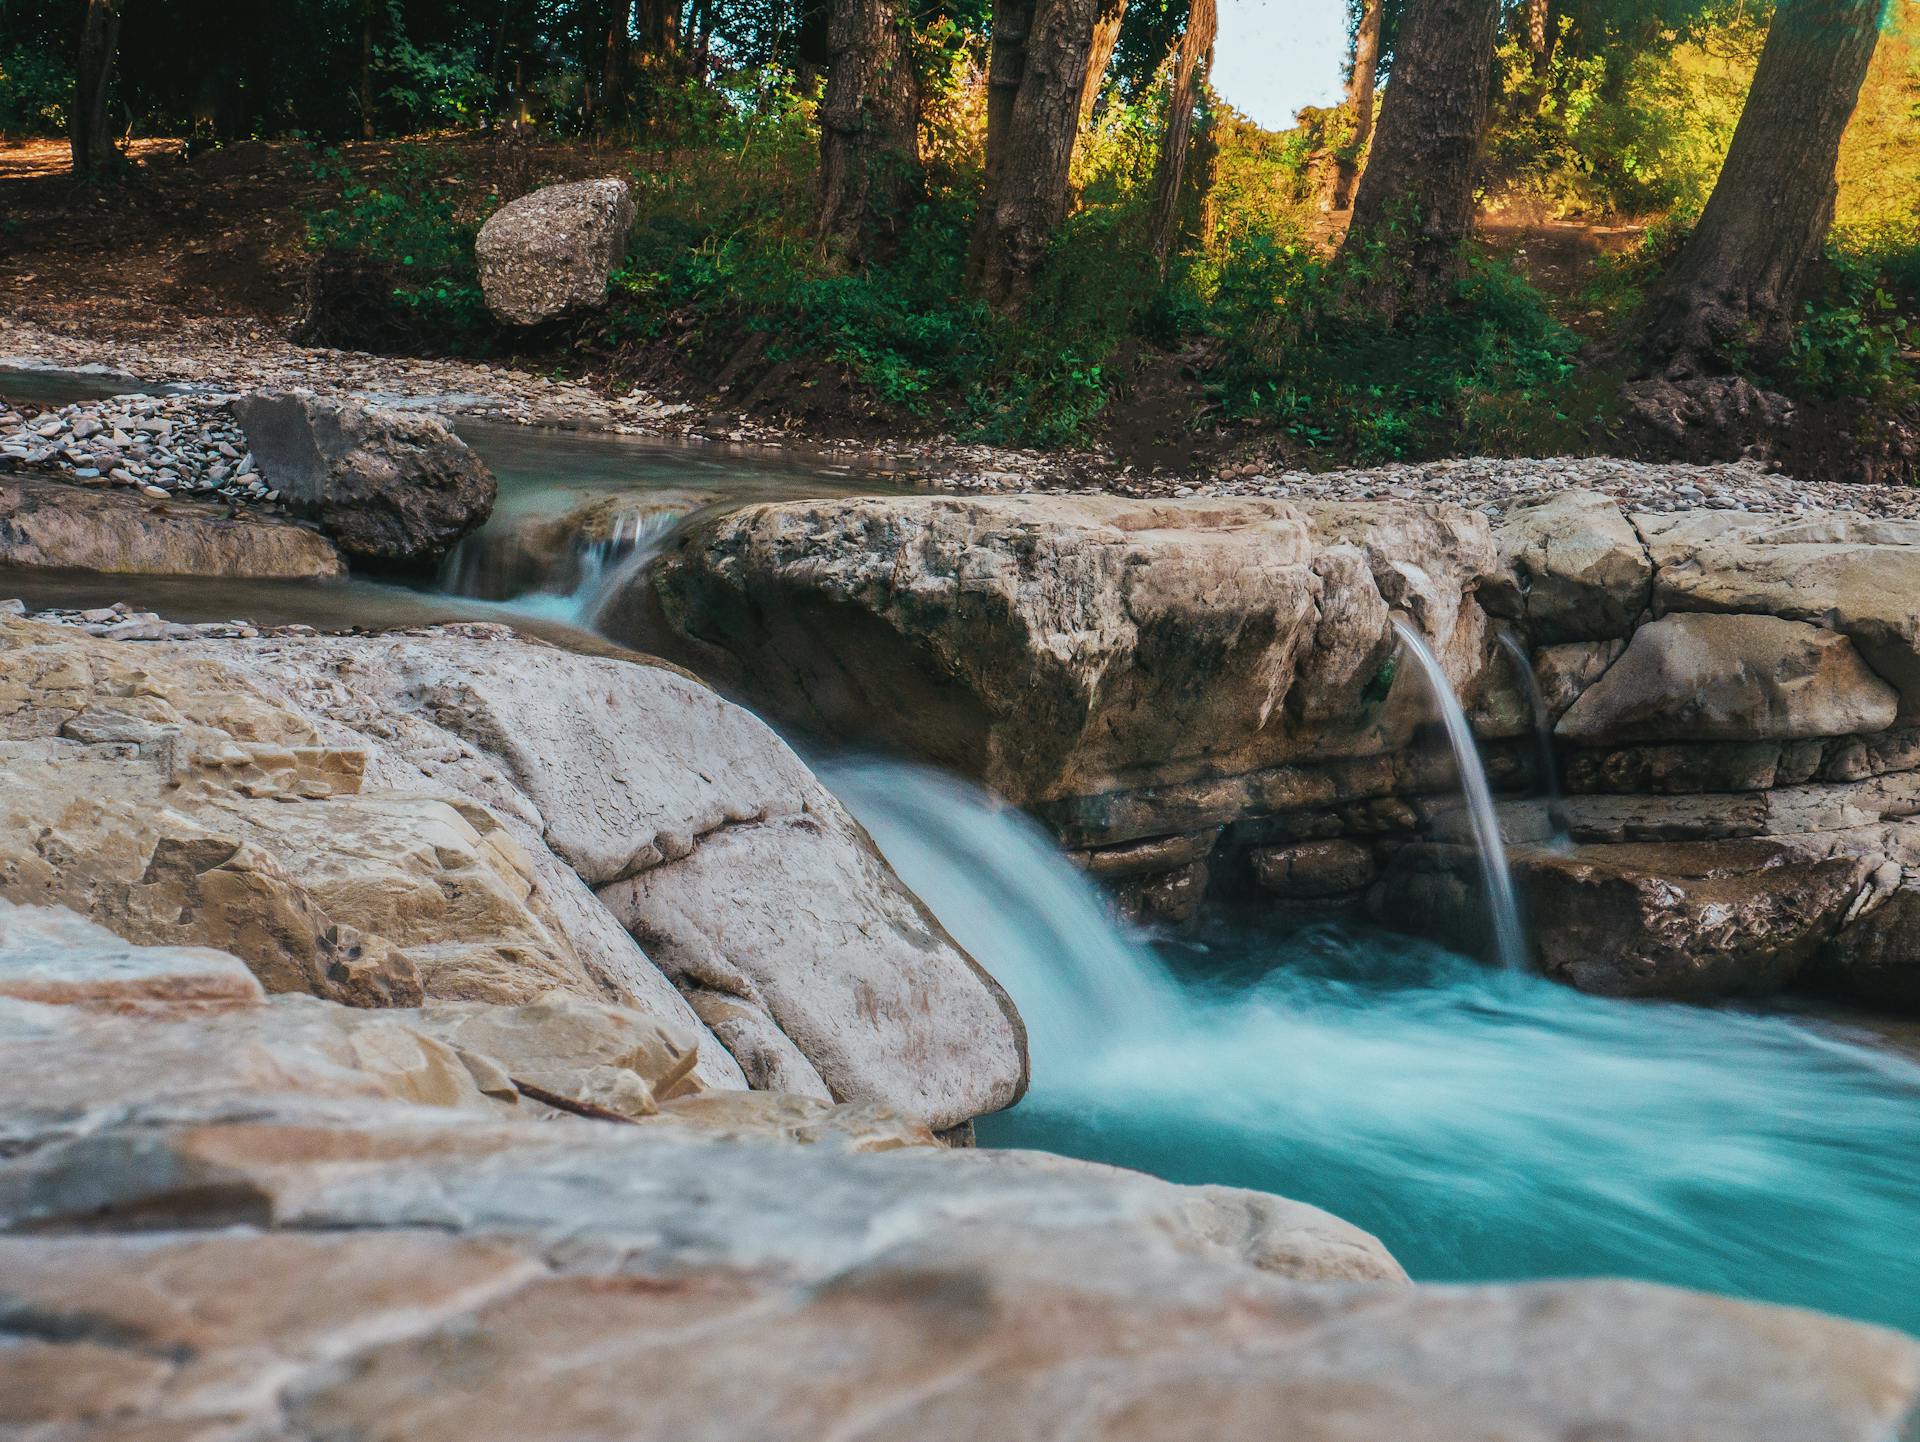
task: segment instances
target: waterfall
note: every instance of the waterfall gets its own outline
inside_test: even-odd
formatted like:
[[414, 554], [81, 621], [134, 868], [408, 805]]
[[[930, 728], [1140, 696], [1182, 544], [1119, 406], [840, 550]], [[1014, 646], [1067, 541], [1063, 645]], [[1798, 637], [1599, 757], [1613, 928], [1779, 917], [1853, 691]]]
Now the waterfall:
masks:
[[[565, 580], [550, 575], [530, 588], [516, 591], [493, 603], [512, 613], [566, 624], [591, 631], [610, 600], [664, 548], [688, 512], [682, 509], [660, 507], [624, 512], [615, 517], [605, 538], [576, 542]], [[510, 569], [504, 582], [500, 577], [502, 548], [511, 540], [511, 520], [500, 522], [462, 541], [446, 562], [439, 587], [456, 596], [500, 596], [512, 588]]]
[[1540, 790], [1548, 804], [1548, 816], [1554, 843], [1561, 846], [1570, 840], [1570, 830], [1552, 734], [1552, 722], [1527, 650], [1511, 632], [1502, 631], [1498, 642], [1515, 663], [1522, 689], [1529, 706], [1536, 752], [1536, 763], [1540, 776]]
[[1182, 1030], [1180, 996], [1152, 950], [1120, 929], [1090, 881], [1066, 860], [1049, 834], [1020, 810], [996, 804], [981, 790], [943, 774], [889, 760], [831, 762], [820, 769], [824, 780], [868, 830], [889, 861], [960, 943], [985, 964], [1014, 998], [1027, 1025], [1035, 1075], [1079, 1066], [1123, 1035]]
[[1452, 749], [1477, 848], [1498, 961], [1503, 967], [1517, 971], [1527, 966], [1527, 951], [1504, 847], [1488, 781], [1468, 719], [1442, 665], [1417, 629], [1397, 615], [1392, 623], [1404, 647], [1420, 665], [1443, 722]]
[[1530, 972], [1493, 968], [1421, 941], [1346, 926], [1272, 927], [1270, 914], [1218, 918], [1196, 934], [1156, 937], [1119, 928], [1093, 885], [1031, 820], [973, 785], [898, 762], [869, 759], [819, 768], [904, 880], [1013, 998], [1029, 1027], [1033, 1085], [1016, 1109], [978, 1121], [981, 1145], [1038, 1147], [1192, 1182], [1258, 1187], [1322, 1206], [1376, 1233], [1421, 1281], [1620, 1274], [1838, 1312], [1920, 1331], [1920, 1065], [1817, 1023], [1729, 1010], [1590, 997]]

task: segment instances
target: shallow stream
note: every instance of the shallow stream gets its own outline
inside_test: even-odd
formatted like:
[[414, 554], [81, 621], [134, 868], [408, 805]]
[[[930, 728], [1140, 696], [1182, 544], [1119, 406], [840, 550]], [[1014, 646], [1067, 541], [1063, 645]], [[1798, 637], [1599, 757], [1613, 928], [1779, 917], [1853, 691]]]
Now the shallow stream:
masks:
[[[1034, 1086], [1020, 1107], [979, 1125], [983, 1144], [1036, 1146], [1149, 1170], [1175, 1180], [1255, 1186], [1321, 1205], [1378, 1234], [1418, 1279], [1433, 1281], [1618, 1274], [1829, 1310], [1920, 1332], [1920, 1061], [1857, 1019], [1603, 1000], [1383, 932], [1242, 919], [1197, 937], [1156, 940], [1124, 933], [1037, 828], [966, 786], [892, 762], [839, 760], [823, 771], [909, 884], [1015, 997], [1031, 1031]], [[496, 519], [454, 557], [437, 585], [118, 579], [0, 571], [0, 591], [41, 607], [129, 602], [175, 619], [372, 627], [497, 618], [571, 645], [593, 646], [592, 619], [609, 586], [670, 541], [681, 518], [741, 502], [890, 489], [886, 482], [806, 460], [467, 424], [462, 428], [503, 481]], [[597, 540], [529, 569], [527, 535], [587, 502], [604, 502], [612, 519]], [[0, 375], [0, 396], [34, 400], [25, 384]]]

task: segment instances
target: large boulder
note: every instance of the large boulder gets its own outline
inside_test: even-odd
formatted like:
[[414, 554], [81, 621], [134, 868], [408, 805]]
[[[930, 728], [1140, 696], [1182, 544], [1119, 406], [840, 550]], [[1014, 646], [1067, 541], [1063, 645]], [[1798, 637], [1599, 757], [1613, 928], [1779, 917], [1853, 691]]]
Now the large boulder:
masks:
[[1496, 533], [1503, 573], [1486, 588], [1486, 605], [1498, 614], [1522, 622], [1537, 645], [1601, 640], [1627, 636], [1650, 604], [1652, 561], [1634, 526], [1611, 499], [1591, 491], [1570, 491], [1514, 506]]
[[116, 490], [98, 490], [35, 477], [0, 478], [0, 566], [89, 570], [106, 573], [261, 579], [320, 579], [336, 577], [345, 569], [336, 548], [322, 535], [308, 527], [206, 501], [159, 500]]
[[[1728, 841], [1508, 847], [1508, 858], [1527, 918], [1534, 963], [1546, 974], [1589, 992], [1617, 996], [1694, 999], [1772, 993], [1794, 981], [1840, 927], [1880, 857], [1842, 852], [1825, 856], [1765, 838]], [[1458, 945], [1482, 947], [1486, 922], [1477, 858], [1469, 847], [1418, 844], [1401, 850], [1371, 901], [1381, 921]]]
[[1657, 567], [1654, 592], [1655, 612], [1711, 611], [1767, 614], [1823, 626], [1849, 636], [1869, 667], [1900, 691], [1902, 721], [1920, 719], [1920, 580], [1920, 524], [1841, 515], [1810, 520], [1695, 513], [1669, 517], [1635, 517], [1650, 545]]
[[[897, 879], [853, 820], [770, 728], [680, 671], [631, 659], [581, 656], [517, 638], [502, 628], [475, 626], [373, 638], [277, 638], [201, 645], [324, 728], [334, 744], [368, 749], [370, 776], [391, 787], [449, 791], [486, 807], [521, 844], [577, 953], [634, 992], [657, 964], [739, 1062], [754, 1085], [831, 1099], [880, 1101], [944, 1127], [1010, 1104], [1025, 1086], [1024, 1036], [1012, 1002]], [[649, 994], [649, 1007], [665, 1011], [669, 1001]]]
[[421, 565], [436, 560], [490, 516], [498, 487], [490, 470], [439, 418], [420, 412], [373, 408], [296, 392], [261, 392], [238, 399], [233, 408], [261, 470], [290, 508], [313, 519], [350, 556], [376, 562]]
[[701, 662], [795, 722], [840, 738], [882, 741], [983, 779], [1009, 798], [1028, 804], [1233, 776], [1307, 755], [1370, 755], [1390, 749], [1433, 713], [1424, 678], [1397, 662], [1392, 616], [1408, 616], [1428, 637], [1459, 689], [1472, 691], [1485, 666], [1488, 635], [1472, 589], [1494, 563], [1485, 518], [1447, 506], [1301, 506], [1266, 500], [1137, 502], [1106, 496], [1018, 496], [989, 498], [865, 498], [746, 507], [696, 530], [658, 564], [650, 584], [666, 621]]
[[1642, 742], [1781, 740], [1878, 732], [1892, 726], [1899, 709], [1899, 693], [1867, 668], [1847, 637], [1835, 631], [1773, 616], [1689, 613], [1669, 615], [1636, 630], [1624, 654], [1564, 713], [1555, 730], [1561, 738], [1585, 746]]
[[605, 303], [610, 276], [623, 257], [636, 209], [625, 181], [608, 178], [547, 186], [511, 201], [487, 220], [476, 237], [475, 252], [485, 302], [496, 317], [510, 324], [528, 326]]

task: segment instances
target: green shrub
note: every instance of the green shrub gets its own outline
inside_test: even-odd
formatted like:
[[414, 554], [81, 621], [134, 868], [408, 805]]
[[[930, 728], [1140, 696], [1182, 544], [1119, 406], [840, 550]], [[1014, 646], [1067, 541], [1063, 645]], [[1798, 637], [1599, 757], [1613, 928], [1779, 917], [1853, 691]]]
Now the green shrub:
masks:
[[74, 85], [73, 73], [65, 58], [38, 48], [20, 46], [0, 53], [0, 136], [51, 136], [64, 134], [67, 123], [67, 109]]
[[[337, 203], [308, 215], [304, 241], [313, 258], [303, 333], [310, 342], [371, 348], [411, 347], [430, 351], [482, 349], [493, 329], [479, 285], [473, 250], [479, 220], [460, 206], [442, 154], [410, 145], [398, 151], [386, 173], [376, 180], [362, 179], [330, 152], [315, 165], [316, 178], [338, 187]], [[489, 197], [487, 211], [498, 204], [497, 197]]]

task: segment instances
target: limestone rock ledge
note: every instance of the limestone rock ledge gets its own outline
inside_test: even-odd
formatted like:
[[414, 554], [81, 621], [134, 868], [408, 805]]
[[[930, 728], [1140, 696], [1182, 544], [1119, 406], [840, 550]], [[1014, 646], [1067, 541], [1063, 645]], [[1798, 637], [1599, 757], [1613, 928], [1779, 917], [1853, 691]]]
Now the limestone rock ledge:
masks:
[[183, 644], [103, 642], [65, 628], [0, 617], [0, 899], [65, 906], [137, 944], [213, 945], [239, 956], [268, 988], [363, 1006], [414, 1007], [431, 1001], [523, 1006], [569, 997], [638, 1011], [685, 1040], [691, 1082], [886, 1104], [943, 1129], [1012, 1103], [1025, 1085], [1024, 1033], [1006, 995], [940, 928], [791, 751], [758, 721], [672, 668], [570, 654], [485, 626], [381, 637], [296, 637]]
[[[919, 1125], [879, 1107], [750, 1093], [682, 1095], [670, 1048], [622, 1048], [634, 1022], [608, 1006], [443, 1005], [369, 1012], [303, 996], [268, 997], [238, 961], [207, 950], [138, 949], [68, 914], [0, 908], [0, 1423], [31, 1438], [383, 1437], [471, 1442], [557, 1436], [627, 1442], [842, 1436], [1018, 1442], [1060, 1437], [1270, 1439], [1277, 1423], [1302, 1442], [1553, 1442], [1601, 1436], [1636, 1442], [1886, 1442], [1920, 1417], [1920, 1344], [1834, 1319], [1622, 1282], [1412, 1289], [1375, 1239], [1315, 1209], [1259, 1193], [1188, 1187], [1041, 1154], [947, 1151]], [[552, 1088], [649, 1104], [583, 1116], [549, 1108], [510, 1079], [526, 1070]]]
[[[1468, 941], [1481, 921], [1473, 854], [1459, 849], [1458, 781], [1425, 680], [1397, 647], [1390, 623], [1402, 619], [1427, 639], [1470, 715], [1513, 844], [1534, 846], [1519, 868], [1542, 969], [1598, 990], [1683, 997], [1755, 993], [1817, 978], [1895, 1005], [1920, 994], [1920, 952], [1904, 898], [1920, 890], [1920, 524], [1840, 514], [1810, 520], [1719, 511], [1642, 516], [1599, 494], [1571, 491], [1510, 509], [1496, 533], [1482, 516], [1440, 503], [1299, 503], [1257, 498], [1130, 501], [1102, 495], [876, 498], [751, 506], [696, 527], [611, 614], [629, 624], [664, 622], [696, 663], [757, 704], [827, 737], [879, 742], [972, 776], [1033, 812], [1134, 916], [1179, 923], [1212, 904], [1253, 902], [1300, 914], [1367, 909], [1383, 923]], [[1557, 747], [1550, 764], [1571, 796], [1554, 812], [1578, 850], [1548, 844], [1543, 751], [1533, 741], [1535, 701]]]

